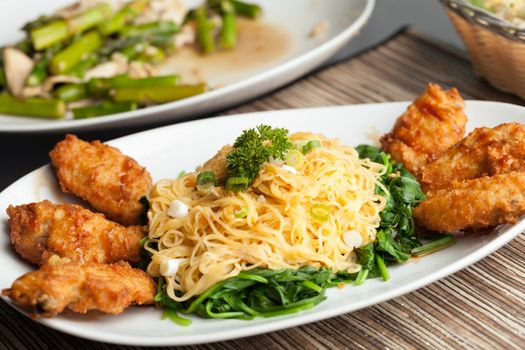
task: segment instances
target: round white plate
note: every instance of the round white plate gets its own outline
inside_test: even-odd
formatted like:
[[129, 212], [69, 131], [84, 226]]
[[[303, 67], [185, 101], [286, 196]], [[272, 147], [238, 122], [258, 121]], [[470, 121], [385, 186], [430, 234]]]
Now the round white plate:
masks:
[[[178, 120], [219, 110], [266, 93], [298, 78], [314, 68], [331, 56], [355, 35], [366, 22], [373, 10], [375, 0], [292, 0], [287, 1], [275, 0], [253, 0], [264, 8], [263, 20], [279, 27], [289, 36], [290, 46], [286, 54], [271, 63], [243, 71], [233, 77], [231, 72], [217, 80], [215, 85], [226, 85], [201, 95], [179, 101], [114, 115], [80, 120], [50, 120], [9, 116], [0, 114], [0, 132], [48, 132], [90, 130], [100, 128], [121, 127]], [[19, 28], [28, 21], [73, 1], [74, 0], [1, 0], [0, 5], [0, 46], [13, 43], [22, 38]], [[315, 26], [324, 21], [328, 24], [326, 33], [317, 38], [311, 38], [309, 34]], [[189, 6], [194, 6], [204, 0], [185, 0]]]
[[[342, 289], [335, 288], [328, 290], [328, 299], [311, 310], [292, 315], [274, 318], [261, 318], [250, 321], [203, 319], [194, 316], [192, 326], [184, 327], [160, 319], [162, 313], [152, 307], [134, 307], [117, 316], [91, 315], [62, 316], [52, 319], [37, 320], [50, 327], [82, 337], [105, 342], [139, 345], [177, 345], [210, 342], [248, 336], [299, 325], [354, 311], [407, 293], [453, 273], [483, 258], [514, 238], [525, 229], [525, 220], [515, 225], [502, 226], [489, 234], [477, 237], [459, 238], [456, 245], [445, 250], [419, 260], [390, 268], [391, 278], [387, 283], [377, 279], [368, 281], [359, 287], [349, 285]], [[255, 113], [196, 121], [160, 128], [125, 137], [109, 142], [148, 168], [155, 181], [165, 178], [174, 178], [183, 170], [191, 170], [214, 154], [222, 145], [233, 142], [243, 129], [254, 127], [262, 123], [288, 128], [291, 132], [300, 131], [310, 131], [319, 132], [333, 138], [338, 137], [346, 144], [357, 145], [361, 143], [376, 144], [380, 135], [388, 131], [408, 104], [403, 102]], [[10, 244], [4, 209], [10, 204], [20, 204], [48, 199], [56, 202], [71, 201], [71, 197], [65, 195], [60, 192], [50, 166], [44, 166], [19, 180], [0, 194], [0, 221], [3, 225], [0, 234], [0, 288], [8, 288], [17, 277], [33, 269], [16, 255]], [[480, 126], [494, 126], [503, 122], [514, 121], [525, 123], [525, 108], [507, 104], [474, 101], [467, 103], [468, 129]]]

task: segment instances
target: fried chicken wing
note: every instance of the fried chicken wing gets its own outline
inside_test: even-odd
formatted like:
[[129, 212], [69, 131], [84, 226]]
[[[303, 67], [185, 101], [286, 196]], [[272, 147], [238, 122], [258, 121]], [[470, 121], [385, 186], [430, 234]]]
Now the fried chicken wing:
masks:
[[88, 143], [79, 139], [73, 135], [67, 135], [65, 139], [58, 143], [50, 153], [51, 161], [55, 168], [60, 185], [63, 191], [74, 194], [90, 203], [94, 209], [103, 213], [110, 219], [125, 225], [140, 224], [140, 215], [143, 208], [139, 201], [140, 197], [149, 193], [152, 183], [150, 174], [132, 158], [124, 155], [117, 149], [97, 141]]
[[449, 187], [453, 183], [477, 178], [487, 175], [489, 176], [508, 173], [514, 171], [525, 171], [525, 125], [517, 123], [506, 123], [493, 128], [477, 128], [458, 144], [448, 150], [439, 158], [425, 167], [422, 172], [421, 181], [424, 189], [428, 191]]
[[432, 231], [445, 232], [454, 232], [463, 230], [487, 228], [506, 223], [515, 223], [525, 212], [525, 173], [521, 172], [511, 172], [513, 173], [487, 176], [454, 184], [449, 188], [429, 192], [429, 197], [418, 205], [413, 212], [417, 224]]
[[391, 154], [393, 159], [401, 163], [413, 174], [419, 177], [421, 169], [463, 138], [467, 119], [464, 110], [464, 102], [459, 93], [455, 88], [445, 91], [439, 85], [429, 83], [425, 92], [414, 101], [397, 121], [392, 131], [381, 138], [381, 144], [384, 151]]
[[64, 311], [66, 308], [77, 313], [85, 313], [91, 310], [98, 310], [105, 313], [118, 314], [132, 304], [143, 305], [152, 303], [156, 290], [153, 280], [142, 270], [132, 268], [128, 263], [120, 262], [113, 264], [84, 264], [72, 263], [42, 266], [39, 270], [27, 273], [16, 280], [11, 288], [2, 290], [2, 294], [9, 297], [18, 305], [29, 310], [34, 317], [52, 317]]
[[124, 260], [135, 262], [139, 260], [140, 240], [145, 234], [141, 226], [132, 226], [127, 228], [105, 219], [103, 215], [95, 213], [76, 205], [68, 204], [54, 204], [48, 201], [17, 206], [10, 206], [7, 210], [11, 232], [11, 240], [19, 254], [25, 259], [36, 264], [46, 264], [50, 258], [54, 256], [76, 262], [85, 263], [89, 262], [108, 263]]

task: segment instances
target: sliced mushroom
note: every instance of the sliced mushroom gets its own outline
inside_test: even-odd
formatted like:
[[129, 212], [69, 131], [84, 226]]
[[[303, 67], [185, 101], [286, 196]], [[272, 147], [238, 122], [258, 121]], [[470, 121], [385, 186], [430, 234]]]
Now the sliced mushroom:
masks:
[[87, 71], [84, 76], [84, 80], [87, 81], [93, 78], [108, 78], [113, 77], [117, 75], [123, 74], [127, 72], [128, 67], [126, 63], [114, 61], [108, 61], [100, 64]]
[[82, 81], [80, 78], [73, 76], [60, 75], [56, 75], [50, 77], [46, 79], [42, 85], [42, 92], [43, 94], [51, 92], [56, 84], [60, 84], [79, 83]]
[[34, 66], [33, 60], [20, 50], [12, 47], [8, 47], [3, 50], [3, 56], [5, 73], [7, 85], [12, 95], [16, 97], [20, 97], [25, 84], [26, 79], [31, 72]]

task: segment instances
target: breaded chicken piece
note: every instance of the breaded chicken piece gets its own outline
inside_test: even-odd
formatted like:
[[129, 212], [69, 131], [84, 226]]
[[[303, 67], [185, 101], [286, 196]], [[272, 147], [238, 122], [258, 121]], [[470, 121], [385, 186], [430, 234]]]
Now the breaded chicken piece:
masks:
[[41, 265], [46, 264], [51, 257], [68, 259], [73, 262], [88, 263], [88, 262], [109, 263], [124, 260], [134, 262], [139, 261], [140, 241], [145, 235], [141, 226], [132, 226], [127, 228], [105, 219], [103, 215], [92, 212], [77, 205], [67, 204], [54, 204], [48, 201], [17, 206], [9, 206], [7, 212], [11, 229], [11, 240], [18, 253], [25, 259], [35, 264]]
[[152, 182], [150, 174], [132, 158], [124, 155], [116, 148], [103, 144], [99, 141], [85, 142], [72, 135], [67, 135], [65, 139], [57, 144], [50, 154], [52, 164], [55, 168], [62, 191], [74, 194], [90, 203], [94, 209], [103, 213], [110, 219], [127, 226], [131, 225], [140, 224], [140, 215], [143, 209], [139, 201], [142, 196], [148, 194], [152, 186]]
[[425, 92], [414, 101], [397, 121], [392, 131], [382, 137], [380, 141], [384, 151], [390, 154], [395, 161], [402, 162], [411, 173], [418, 177], [422, 168], [427, 164], [439, 157], [442, 153], [462, 139], [464, 135], [467, 118], [464, 112], [464, 102], [459, 93], [454, 87], [445, 92], [439, 85], [430, 83], [427, 87]]
[[525, 171], [525, 125], [517, 123], [506, 123], [493, 128], [477, 128], [458, 144], [451, 148], [435, 161], [426, 166], [423, 170], [421, 178], [422, 186], [426, 191], [450, 187], [453, 182], [459, 182], [484, 176], [489, 176], [517, 171]]
[[91, 310], [97, 310], [105, 313], [114, 314], [122, 313], [126, 307], [135, 304], [139, 305], [152, 304], [156, 290], [153, 280], [142, 270], [132, 268], [128, 263], [121, 262], [113, 264], [84, 264], [72, 263], [42, 266], [39, 270], [27, 273], [16, 280], [11, 288], [2, 290], [2, 294], [12, 299], [15, 303], [31, 312], [33, 317], [53, 317], [67, 309], [77, 313], [85, 313]]
[[204, 163], [201, 167], [197, 169], [198, 172], [207, 171], [214, 171], [216, 179], [220, 180], [227, 178], [227, 164], [228, 166], [227, 156], [234, 148], [230, 145], [225, 145], [218, 151], [216, 155]]
[[487, 176], [454, 184], [449, 188], [430, 192], [428, 198], [419, 204], [413, 211], [414, 217], [418, 225], [433, 231], [444, 232], [454, 232], [463, 230], [487, 228], [506, 223], [515, 223], [525, 212], [525, 173], [521, 172], [511, 172], [513, 173], [496, 175], [491, 177]]

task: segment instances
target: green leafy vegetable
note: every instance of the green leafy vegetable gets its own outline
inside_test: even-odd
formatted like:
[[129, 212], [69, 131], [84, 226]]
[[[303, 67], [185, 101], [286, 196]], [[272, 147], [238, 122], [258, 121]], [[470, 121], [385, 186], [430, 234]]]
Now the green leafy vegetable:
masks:
[[[414, 176], [407, 171], [402, 164], [391, 160], [389, 155], [383, 152], [379, 149], [368, 145], [361, 145], [356, 148], [359, 154], [360, 158], [367, 158], [374, 162], [385, 165], [387, 170], [380, 180], [387, 190], [386, 193], [379, 185], [376, 189], [377, 193], [386, 198], [387, 202], [384, 210], [380, 213], [381, 221], [377, 236], [377, 241], [374, 243], [376, 252], [381, 252], [383, 261], [388, 265], [398, 262], [404, 262], [410, 258], [410, 254], [413, 249], [421, 245], [415, 233], [415, 225], [412, 216], [412, 210], [425, 196], [421, 189], [419, 184]], [[364, 255], [363, 248], [359, 248], [358, 253], [359, 256]]]
[[272, 157], [275, 159], [283, 159], [286, 153], [291, 147], [291, 143], [288, 137], [288, 130], [281, 128], [275, 128], [265, 125], [260, 125], [253, 129], [247, 129], [237, 138], [234, 144], [234, 150], [227, 155], [228, 167], [228, 178], [248, 179], [239, 184], [238, 181], [228, 189], [235, 191], [241, 191], [246, 189], [258, 175], [264, 162], [268, 161]]
[[199, 296], [186, 302], [179, 303], [174, 301], [167, 295], [165, 286], [161, 287], [155, 299], [160, 307], [171, 312], [187, 314], [194, 313], [206, 318], [227, 318], [250, 319], [257, 316], [270, 317], [293, 313], [310, 308], [326, 299], [325, 292], [326, 288], [333, 286], [340, 282], [333, 274], [330, 269], [309, 267], [305, 267], [297, 270], [289, 269], [272, 270], [264, 269], [257, 269], [243, 272], [236, 276], [228, 279], [215, 285]]

